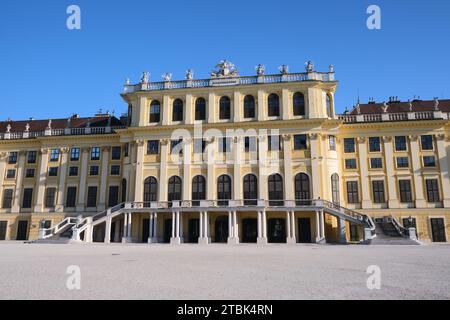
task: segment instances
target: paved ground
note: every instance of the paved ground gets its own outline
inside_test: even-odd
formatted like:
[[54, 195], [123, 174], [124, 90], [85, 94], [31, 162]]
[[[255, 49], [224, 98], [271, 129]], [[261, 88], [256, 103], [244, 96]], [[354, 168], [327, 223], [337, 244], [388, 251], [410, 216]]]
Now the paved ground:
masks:
[[[450, 299], [450, 245], [402, 246], [363, 246], [271, 245], [263, 247], [252, 245], [242, 245], [235, 247], [220, 245], [203, 246], [189, 245], [174, 247], [162, 245], [33, 245], [8, 242], [0, 244], [0, 299], [342, 299]], [[68, 276], [66, 272], [69, 265], [78, 265], [81, 271], [81, 290], [68, 291], [66, 284]], [[371, 265], [378, 265], [381, 269], [381, 290], [368, 290], [366, 268]]]

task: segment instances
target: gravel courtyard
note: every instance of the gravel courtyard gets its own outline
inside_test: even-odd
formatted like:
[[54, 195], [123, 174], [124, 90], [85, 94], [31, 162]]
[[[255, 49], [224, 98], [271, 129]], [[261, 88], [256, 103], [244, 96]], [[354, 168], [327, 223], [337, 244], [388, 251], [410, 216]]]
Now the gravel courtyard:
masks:
[[[94, 245], [42, 245], [7, 242], [0, 245], [0, 299], [438, 299], [450, 299], [450, 245], [397, 246], [270, 245], [263, 247], [252, 245], [241, 245], [233, 247], [225, 245], [212, 245], [208, 246], [186, 245], [175, 247], [164, 245]], [[381, 290], [368, 290], [366, 283], [368, 276], [366, 270], [371, 264], [381, 267]], [[78, 265], [81, 271], [81, 290], [69, 290], [66, 285], [68, 277], [67, 266]]]

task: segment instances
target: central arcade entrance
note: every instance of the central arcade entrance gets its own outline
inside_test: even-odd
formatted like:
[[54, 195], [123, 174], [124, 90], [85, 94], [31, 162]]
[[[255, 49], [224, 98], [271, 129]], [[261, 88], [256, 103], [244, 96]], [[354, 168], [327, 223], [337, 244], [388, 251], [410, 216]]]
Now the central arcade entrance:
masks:
[[228, 216], [220, 216], [216, 218], [215, 223], [215, 239], [214, 241], [218, 243], [226, 243], [229, 236], [228, 225]]
[[271, 243], [286, 243], [287, 241], [286, 228], [286, 224], [285, 219], [278, 218], [268, 219], [268, 242]]
[[258, 234], [257, 227], [257, 219], [249, 218], [242, 220], [243, 230], [243, 235], [242, 242], [247, 243], [256, 243]]

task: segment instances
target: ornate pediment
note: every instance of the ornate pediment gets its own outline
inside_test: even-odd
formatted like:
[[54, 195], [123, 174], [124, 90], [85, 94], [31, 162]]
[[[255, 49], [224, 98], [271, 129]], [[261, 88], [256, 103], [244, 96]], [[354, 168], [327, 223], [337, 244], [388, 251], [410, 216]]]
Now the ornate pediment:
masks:
[[211, 73], [211, 77], [212, 79], [223, 78], [230, 78], [237, 77], [239, 76], [239, 72], [234, 64], [225, 59], [223, 60], [222, 60], [216, 65], [216, 69]]

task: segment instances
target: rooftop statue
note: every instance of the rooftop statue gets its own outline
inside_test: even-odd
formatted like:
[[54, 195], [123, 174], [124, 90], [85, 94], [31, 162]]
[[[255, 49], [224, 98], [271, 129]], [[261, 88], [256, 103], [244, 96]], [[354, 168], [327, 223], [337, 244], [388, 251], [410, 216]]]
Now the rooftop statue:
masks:
[[305, 67], [307, 72], [310, 73], [308, 72], [313, 72], [314, 70], [314, 63], [311, 61], [309, 61], [305, 63]]
[[226, 60], [221, 60], [216, 66], [216, 70], [214, 70], [211, 74], [211, 78], [219, 78], [238, 77], [239, 73], [235, 65], [225, 59]]
[[146, 84], [149, 83], [149, 79], [150, 75], [149, 72], [143, 72], [142, 79], [141, 77], [141, 82], [142, 84]]
[[186, 72], [186, 80], [193, 80], [193, 75], [194, 77], [193, 71], [192, 69], [188, 69]]
[[172, 79], [172, 74], [170, 73], [165, 73], [162, 77], [165, 82], [170, 82]]
[[261, 64], [258, 64], [258, 66], [256, 66], [256, 72], [258, 76], [261, 76], [265, 74], [265, 66]]
[[288, 66], [283, 64], [283, 66], [282, 64], [279, 68], [280, 73], [284, 75], [284, 74], [288, 74], [289, 72], [289, 68]]

